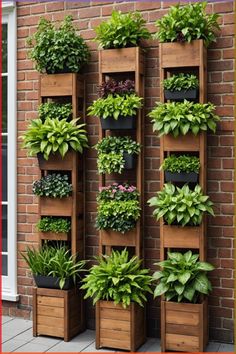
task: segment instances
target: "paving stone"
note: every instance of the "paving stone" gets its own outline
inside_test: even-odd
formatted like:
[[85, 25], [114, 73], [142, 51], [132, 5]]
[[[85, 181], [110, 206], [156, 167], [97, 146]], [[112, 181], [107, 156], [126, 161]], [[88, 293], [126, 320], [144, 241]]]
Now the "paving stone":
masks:
[[95, 347], [95, 342], [94, 342], [91, 344], [82, 351], [85, 352], [113, 352], [113, 353], [117, 351], [111, 349], [105, 348], [104, 348], [97, 350]]
[[32, 321], [19, 318], [16, 318], [11, 321], [8, 322], [3, 325], [3, 337], [4, 335], [9, 336], [11, 336], [11, 339], [22, 332], [24, 332], [28, 329], [32, 327]]
[[27, 352], [33, 352], [31, 353], [38, 352], [46, 352], [48, 350], [48, 346], [40, 344], [33, 344], [30, 342], [26, 344], [15, 350], [13, 351], [16, 352], [20, 352], [24, 353]]
[[227, 344], [221, 343], [219, 348], [219, 352], [230, 352], [235, 353], [235, 348], [233, 344]]
[[40, 336], [36, 337], [31, 337], [33, 338], [30, 342], [30, 343], [35, 344], [41, 344], [45, 345], [49, 347], [53, 346], [61, 342], [61, 339], [51, 337], [43, 336]]
[[65, 353], [74, 352], [82, 352], [90, 343], [90, 342], [88, 343], [84, 341], [85, 342], [71, 342], [73, 341], [67, 342], [61, 341], [61, 342], [47, 349], [47, 352], [67, 352]]
[[219, 351], [220, 343], [214, 342], [209, 342], [208, 346], [206, 347], [206, 351], [209, 352], [217, 352]]
[[28, 342], [34, 339], [36, 337], [33, 337], [33, 332], [32, 328], [30, 328], [22, 332], [15, 336], [16, 339], [20, 339], [20, 340], [22, 339]]
[[146, 342], [139, 348], [138, 352], [161, 352], [160, 343], [160, 339], [156, 338], [148, 338]]
[[2, 351], [5, 352], [12, 352], [17, 349], [21, 347], [27, 343], [23, 340], [17, 340], [14, 338], [9, 340], [4, 343], [3, 343], [2, 347]]
[[14, 319], [13, 317], [6, 316], [2, 316], [2, 324], [6, 323]]

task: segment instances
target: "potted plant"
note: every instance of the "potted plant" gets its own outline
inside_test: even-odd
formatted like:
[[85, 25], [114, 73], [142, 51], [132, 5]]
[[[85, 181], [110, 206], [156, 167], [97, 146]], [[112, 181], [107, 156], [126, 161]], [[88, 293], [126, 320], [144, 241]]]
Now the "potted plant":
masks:
[[140, 144], [136, 142], [127, 136], [121, 137], [109, 136], [104, 138], [95, 145], [95, 149], [97, 150], [98, 154], [98, 158], [97, 163], [98, 167], [98, 171], [100, 174], [105, 173], [111, 174], [112, 173], [121, 173], [125, 169], [133, 169], [135, 166], [135, 155], [139, 154], [141, 149]]
[[201, 352], [203, 351], [208, 339], [207, 322], [208, 322], [207, 305], [207, 298], [205, 297], [212, 289], [211, 284], [207, 277], [206, 273], [215, 269], [212, 265], [206, 262], [198, 262], [199, 255], [189, 251], [183, 254], [178, 252], [168, 252], [168, 256], [167, 260], [155, 264], [161, 267], [161, 270], [155, 272], [153, 277], [159, 282], [154, 291], [154, 297], [161, 296], [165, 297], [161, 300], [162, 339], [162, 351], [170, 351], [175, 350]]
[[40, 232], [40, 237], [41, 239], [52, 240], [62, 240], [66, 241], [69, 239], [69, 235], [71, 228], [71, 222], [70, 220], [66, 218], [54, 217], [42, 217], [38, 222], [36, 225], [37, 230]]
[[196, 76], [197, 75], [180, 73], [179, 74], [175, 74], [172, 76], [163, 80], [164, 93], [165, 97], [166, 100], [179, 101], [183, 101], [184, 99], [189, 100], [193, 100], [193, 101], [197, 99], [198, 95], [199, 82]]
[[100, 118], [102, 129], [106, 130], [107, 129], [113, 130], [134, 129], [136, 128], [136, 116], [137, 110], [142, 107], [142, 98], [137, 95], [134, 91], [134, 83], [129, 80], [123, 82], [119, 82], [112, 85], [110, 82], [103, 84], [99, 89], [100, 97], [96, 100], [93, 103], [88, 109], [88, 115], [97, 116]]
[[[176, 150], [178, 146], [179, 151], [190, 151], [199, 150], [200, 140], [198, 135], [202, 132], [206, 132], [208, 129], [214, 132], [216, 131], [216, 123], [220, 118], [214, 113], [215, 107], [212, 103], [196, 103], [185, 100], [182, 102], [157, 103], [156, 106], [149, 114], [152, 119], [153, 127], [153, 131], [158, 131], [159, 136], [164, 136], [163, 143], [167, 150], [171, 150], [175, 146]], [[177, 139], [175, 138], [181, 135], [181, 139]]]
[[208, 213], [214, 217], [214, 212], [212, 208], [213, 203], [210, 201], [208, 196], [204, 195], [200, 186], [196, 184], [194, 190], [190, 190], [189, 186], [185, 184], [182, 188], [176, 187], [170, 183], [166, 183], [161, 191], [157, 192], [157, 196], [151, 198], [148, 202], [150, 207], [154, 207], [153, 216], [159, 221], [162, 217], [164, 223], [163, 228], [163, 232], [161, 235], [161, 241], [164, 247], [170, 247], [186, 248], [189, 244], [191, 249], [200, 247], [200, 241], [203, 231], [201, 226], [204, 213]]
[[125, 249], [121, 252], [113, 250], [110, 256], [102, 256], [97, 258], [98, 264], [92, 266], [87, 276], [82, 280], [84, 284], [81, 288], [86, 291], [85, 298], [93, 297], [93, 304], [96, 304], [96, 348], [107, 347], [128, 350], [133, 352], [137, 350], [139, 346], [143, 344], [145, 340], [145, 328], [143, 304], [147, 300], [145, 295], [147, 292], [152, 293], [151, 288], [152, 278], [149, 274], [149, 270], [141, 268], [141, 261], [137, 256], [129, 257], [129, 252]]
[[191, 182], [193, 183], [197, 183], [199, 174], [200, 165], [200, 161], [197, 156], [187, 155], [178, 155], [172, 154], [165, 158], [160, 168], [164, 170], [165, 182], [180, 182], [187, 183]]

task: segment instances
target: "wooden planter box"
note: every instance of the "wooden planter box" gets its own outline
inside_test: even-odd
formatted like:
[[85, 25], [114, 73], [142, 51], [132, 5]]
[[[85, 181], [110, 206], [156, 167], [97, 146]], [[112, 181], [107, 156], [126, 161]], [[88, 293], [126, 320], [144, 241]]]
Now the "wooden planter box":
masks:
[[136, 246], [136, 242], [137, 228], [134, 229], [129, 231], [123, 234], [119, 232], [114, 231], [110, 229], [100, 231], [101, 242], [103, 246], [117, 246], [130, 247], [134, 247]]
[[76, 335], [85, 329], [84, 325], [83, 302], [82, 297], [75, 289], [69, 290], [63, 290], [39, 288], [33, 288], [33, 336], [44, 335], [63, 338], [65, 342], [68, 341]]
[[139, 47], [134, 47], [130, 48], [113, 49], [99, 50], [99, 73], [110, 73], [129, 72], [133, 72], [137, 70], [142, 74], [144, 70], [144, 58], [142, 49]]
[[77, 97], [83, 97], [84, 93], [84, 85], [83, 81], [82, 76], [76, 73], [64, 73], [62, 74], [44, 74], [40, 75], [39, 80], [39, 97], [43, 98], [44, 97], [50, 97], [69, 96], [73, 96], [76, 90]]
[[173, 302], [161, 301], [161, 350], [164, 351], [200, 352], [203, 352], [208, 340], [208, 323], [207, 300], [206, 298], [201, 304], [177, 303]]
[[50, 153], [48, 161], [43, 158], [43, 154], [38, 154], [37, 157], [38, 155], [39, 168], [42, 170], [54, 171], [59, 170], [65, 171], [68, 170], [72, 170], [77, 162], [78, 162], [78, 156], [77, 152], [73, 151], [68, 151], [63, 159], [60, 154], [58, 152], [55, 154], [51, 154]]
[[200, 149], [200, 144], [201, 136], [206, 133], [201, 133], [195, 136], [194, 134], [190, 133], [189, 133], [185, 135], [181, 135], [175, 138], [172, 134], [163, 135], [161, 138], [161, 143], [162, 141], [164, 151], [185, 151], [189, 152], [194, 151], [199, 151]]
[[[72, 216], [73, 212], [73, 196], [68, 196], [70, 197], [58, 198], [40, 197], [39, 204], [39, 214], [42, 216]], [[83, 213], [83, 194], [81, 193], [77, 193], [77, 214], [79, 214]]]
[[113, 301], [99, 301], [96, 305], [96, 350], [103, 347], [127, 350], [134, 352], [146, 341], [145, 325], [145, 310], [137, 304], [133, 302], [128, 308], [124, 309], [121, 305], [114, 305]]
[[63, 233], [47, 232], [39, 232], [39, 239], [42, 240], [49, 240], [62, 241], [66, 241], [70, 240], [70, 233]]
[[191, 67], [202, 65], [204, 56], [206, 58], [206, 50], [203, 40], [194, 40], [190, 43], [186, 42], [181, 43], [177, 42], [169, 43], [159, 43], [160, 49], [160, 66], [163, 68]]
[[203, 226], [197, 226], [193, 227], [189, 226], [183, 226], [185, 227], [179, 226], [163, 225], [160, 234], [161, 240], [161, 244], [162, 244], [164, 248], [182, 248], [199, 249], [200, 247], [200, 242], [203, 236]]

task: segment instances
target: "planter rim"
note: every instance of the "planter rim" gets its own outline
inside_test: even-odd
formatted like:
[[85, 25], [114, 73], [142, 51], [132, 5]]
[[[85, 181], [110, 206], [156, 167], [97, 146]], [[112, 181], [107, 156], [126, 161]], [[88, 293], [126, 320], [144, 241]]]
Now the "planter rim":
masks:
[[166, 301], [165, 299], [161, 300], [161, 301], [172, 305], [173, 304], [177, 306], [180, 305], [185, 305], [189, 306], [189, 307], [194, 305], [195, 306], [201, 306], [207, 301], [207, 297], [206, 295], [200, 303], [188, 303], [182, 302]]

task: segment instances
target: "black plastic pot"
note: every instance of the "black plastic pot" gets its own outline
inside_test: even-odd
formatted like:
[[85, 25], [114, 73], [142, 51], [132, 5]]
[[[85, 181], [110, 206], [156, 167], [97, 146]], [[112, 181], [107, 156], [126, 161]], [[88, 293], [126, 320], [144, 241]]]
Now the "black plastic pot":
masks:
[[37, 155], [39, 168], [41, 169], [42, 168], [42, 164], [43, 164], [45, 160], [43, 154], [44, 153], [38, 153]]
[[188, 183], [192, 182], [193, 183], [197, 183], [198, 181], [198, 174], [194, 172], [187, 173], [187, 172], [176, 173], [172, 173], [167, 171], [165, 171], [165, 182], [181, 182]]
[[[37, 275], [33, 275], [37, 287], [42, 288], [60, 289], [59, 283], [60, 279], [58, 277], [48, 276]], [[67, 290], [73, 288], [74, 284], [72, 278], [67, 278], [69, 279], [66, 279], [65, 283], [62, 289], [63, 290]]]
[[109, 117], [105, 119], [101, 118], [100, 117], [101, 125], [103, 130], [125, 130], [136, 129], [136, 120], [137, 120], [136, 116], [131, 116], [133, 117], [127, 116], [129, 117], [121, 117], [116, 120], [112, 117]]
[[127, 170], [134, 169], [136, 165], [136, 155], [132, 154], [124, 153], [123, 155], [125, 162], [124, 168]]
[[192, 90], [188, 90], [174, 91], [164, 90], [165, 98], [167, 100], [177, 101], [181, 101], [185, 99], [188, 100], [196, 100], [198, 97], [198, 89], [190, 89]]

